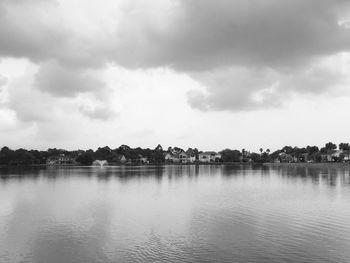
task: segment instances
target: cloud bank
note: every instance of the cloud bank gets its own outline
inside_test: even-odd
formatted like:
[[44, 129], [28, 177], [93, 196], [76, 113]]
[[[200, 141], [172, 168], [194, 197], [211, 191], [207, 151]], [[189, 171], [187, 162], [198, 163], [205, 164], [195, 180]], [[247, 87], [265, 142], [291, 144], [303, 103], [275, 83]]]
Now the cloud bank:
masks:
[[311, 92], [321, 94], [331, 88], [332, 84], [323, 76], [334, 75], [340, 77], [336, 82], [344, 81], [343, 74], [330, 71], [328, 65], [323, 65], [325, 60], [334, 55], [350, 51], [350, 31], [348, 24], [350, 2], [342, 0], [301, 0], [291, 1], [269, 0], [262, 1], [228, 0], [209, 1], [179, 0], [161, 11], [164, 16], [168, 17], [163, 25], [159, 25], [157, 16], [153, 16], [153, 10], [129, 11], [124, 18], [119, 35], [121, 40], [116, 40], [115, 60], [130, 68], [158, 67], [167, 66], [181, 72], [185, 72], [201, 83], [206, 89], [190, 91], [188, 99], [191, 106], [204, 110], [230, 110], [234, 111], [249, 110], [279, 106], [294, 92]]
[[[298, 0], [294, 1], [268, 0], [222, 0], [214, 1], [208, 0], [128, 1], [119, 1], [111, 13], [105, 13], [107, 8], [95, 15], [91, 9], [81, 9], [80, 13], [72, 8], [74, 3], [79, 6], [84, 2], [74, 1], [70, 5], [68, 1], [51, 0], [47, 1], [0, 0], [0, 56], [26, 58], [39, 66], [34, 83], [35, 88], [56, 97], [73, 97], [85, 92], [100, 93], [105, 91], [105, 82], [97, 76], [108, 64], [113, 63], [131, 69], [145, 69], [167, 67], [190, 76], [203, 86], [202, 90], [194, 90], [188, 93], [188, 101], [192, 107], [204, 110], [250, 110], [279, 106], [293, 92], [312, 92], [319, 94], [331, 88], [331, 83], [324, 82], [321, 74], [315, 72], [314, 66], [326, 75], [331, 74], [327, 66], [320, 68], [323, 59], [348, 51], [350, 47], [350, 35], [349, 22], [350, 2], [345, 0]], [[111, 5], [112, 1], [106, 1], [103, 5]], [[344, 76], [336, 73], [339, 78]]]

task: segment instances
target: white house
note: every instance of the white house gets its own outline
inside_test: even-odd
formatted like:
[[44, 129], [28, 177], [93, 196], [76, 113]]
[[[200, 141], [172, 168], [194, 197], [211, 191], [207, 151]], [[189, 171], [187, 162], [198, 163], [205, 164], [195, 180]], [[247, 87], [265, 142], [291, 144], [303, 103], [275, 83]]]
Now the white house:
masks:
[[186, 153], [185, 152], [181, 152], [179, 155], [180, 164], [181, 163], [187, 163], [188, 161], [188, 157]]
[[174, 151], [170, 152], [167, 152], [165, 155], [165, 160], [166, 162], [175, 163], [191, 163], [195, 162], [196, 158], [195, 155], [191, 155], [183, 151]]
[[69, 156], [67, 156], [64, 154], [60, 154], [60, 155], [52, 157], [50, 157], [46, 160], [46, 164], [49, 165], [71, 165], [75, 163], [75, 160]]
[[199, 162], [207, 163], [216, 162], [220, 161], [221, 157], [221, 154], [211, 151], [207, 151], [209, 152], [204, 152], [199, 154]]
[[179, 156], [172, 153], [167, 152], [165, 155], [165, 161], [172, 163], [179, 163], [180, 161], [179, 157], [177, 157]]

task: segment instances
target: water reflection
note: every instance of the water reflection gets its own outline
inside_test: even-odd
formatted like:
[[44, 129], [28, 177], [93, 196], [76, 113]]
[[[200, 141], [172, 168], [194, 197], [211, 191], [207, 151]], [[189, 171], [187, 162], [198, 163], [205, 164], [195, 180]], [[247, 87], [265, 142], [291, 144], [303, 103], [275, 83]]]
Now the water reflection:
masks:
[[349, 208], [350, 197], [349, 168], [272, 167], [257, 165], [202, 165], [174, 166], [106, 167], [80, 167], [21, 169], [0, 169], [0, 262], [176, 262], [350, 262], [350, 212]]

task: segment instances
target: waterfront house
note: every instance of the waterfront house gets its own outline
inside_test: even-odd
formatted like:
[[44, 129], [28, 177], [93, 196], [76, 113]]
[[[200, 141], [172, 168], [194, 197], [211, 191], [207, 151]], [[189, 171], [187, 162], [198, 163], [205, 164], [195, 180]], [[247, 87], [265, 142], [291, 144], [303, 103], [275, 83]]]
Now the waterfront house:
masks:
[[143, 156], [140, 154], [139, 153], [137, 160], [136, 158], [136, 163], [141, 164], [147, 164], [149, 163], [148, 158]]
[[190, 163], [194, 163], [196, 160], [196, 153], [193, 149], [189, 148], [186, 152], [188, 161]]
[[171, 163], [180, 163], [180, 161], [179, 154], [175, 153], [168, 153], [170, 152], [166, 153], [165, 157], [165, 161]]
[[76, 163], [74, 159], [69, 156], [68, 156], [64, 154], [61, 154], [57, 156], [54, 156], [47, 158], [46, 163], [48, 165], [72, 165]]
[[332, 157], [333, 161], [338, 162], [344, 162], [345, 160], [345, 154], [343, 150], [336, 150], [332, 153]]
[[185, 152], [181, 152], [179, 155], [179, 157], [178, 157], [180, 161], [180, 163], [187, 163], [188, 161], [188, 157], [186, 153]]
[[221, 154], [211, 151], [207, 151], [209, 152], [204, 152], [199, 154], [199, 162], [205, 163], [209, 163], [218, 162], [221, 160]]
[[166, 152], [164, 156], [165, 161], [171, 161], [172, 159], [172, 154], [170, 152]]
[[332, 154], [322, 154], [321, 157], [321, 162], [333, 162], [333, 159]]

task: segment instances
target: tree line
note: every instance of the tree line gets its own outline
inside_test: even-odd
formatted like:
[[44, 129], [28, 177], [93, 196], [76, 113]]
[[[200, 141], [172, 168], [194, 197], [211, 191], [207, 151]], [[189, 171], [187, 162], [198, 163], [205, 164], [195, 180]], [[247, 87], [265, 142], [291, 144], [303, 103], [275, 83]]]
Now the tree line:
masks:
[[[97, 150], [78, 150], [70, 151], [62, 149], [50, 148], [44, 151], [20, 149], [13, 150], [6, 146], [1, 148], [0, 153], [0, 165], [41, 165], [45, 164], [49, 158], [60, 156], [67, 156], [71, 158], [77, 163], [83, 165], [91, 165], [94, 160], [106, 160], [110, 163], [120, 163], [122, 155], [124, 160], [129, 163], [135, 163], [141, 158], [146, 158], [149, 163], [158, 164], [165, 163], [165, 154], [174, 148], [178, 152], [187, 152], [179, 147], [172, 148], [170, 147], [165, 151], [159, 144], [155, 149], [136, 147], [138, 148], [132, 148], [126, 145], [123, 145], [113, 150], [107, 146], [98, 148]], [[340, 143], [338, 146], [330, 141], [323, 147], [314, 146], [298, 147], [286, 146], [273, 152], [268, 149], [264, 149], [260, 148], [259, 152], [250, 152], [244, 149], [240, 150], [236, 149], [225, 149], [219, 152], [221, 155], [221, 162], [227, 163], [236, 162], [250, 162], [259, 163], [274, 162], [278, 161], [283, 162], [320, 162], [325, 161], [343, 162], [349, 160], [350, 150], [349, 143]], [[190, 148], [186, 151], [190, 151], [197, 156], [202, 152], [195, 148]]]

